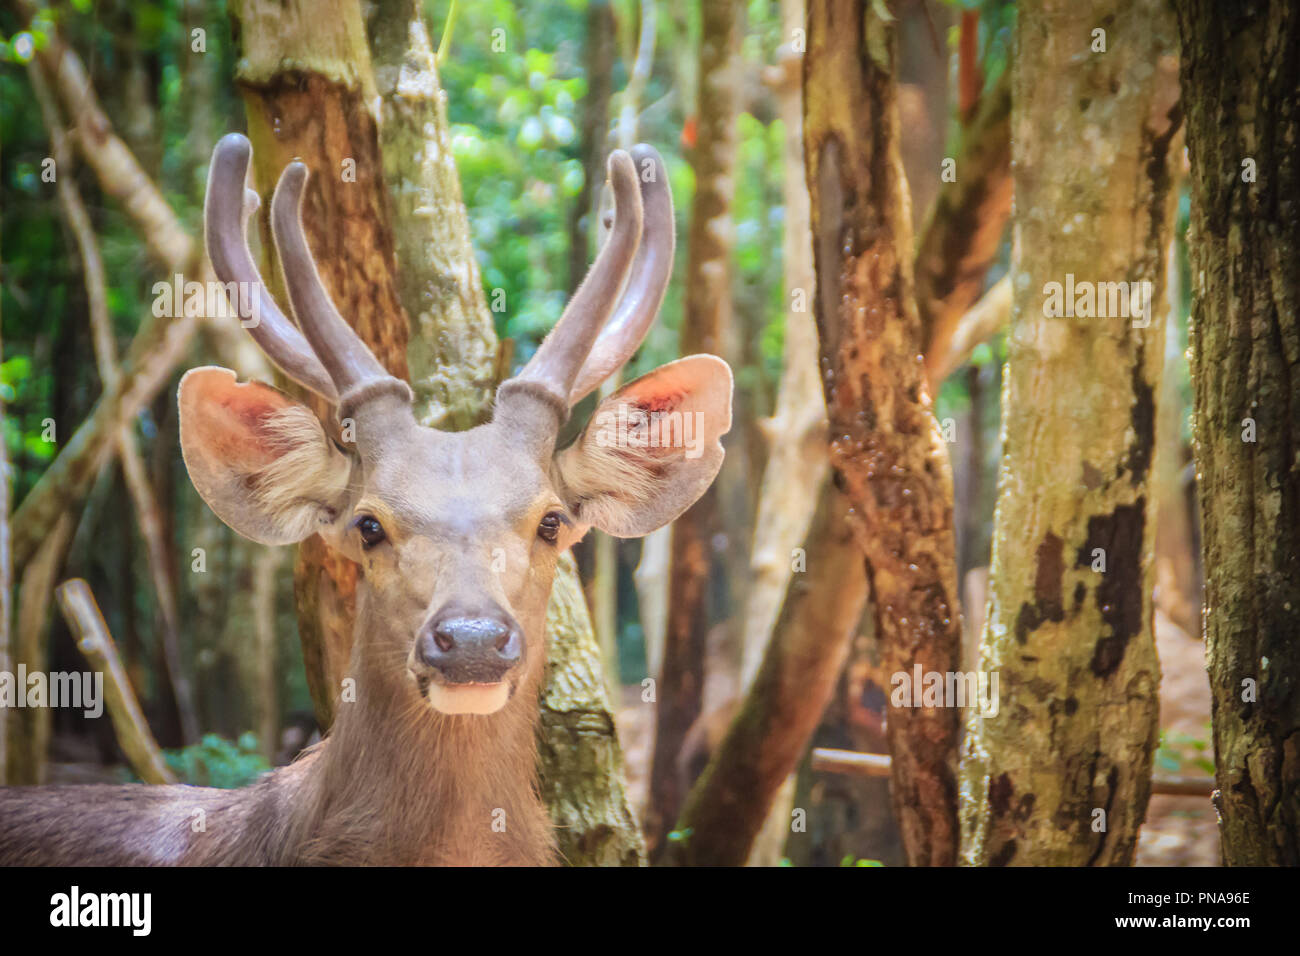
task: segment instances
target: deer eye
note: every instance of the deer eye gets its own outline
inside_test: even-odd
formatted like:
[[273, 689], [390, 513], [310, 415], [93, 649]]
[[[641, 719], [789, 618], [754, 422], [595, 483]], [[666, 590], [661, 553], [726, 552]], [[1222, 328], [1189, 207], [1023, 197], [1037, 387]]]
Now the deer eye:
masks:
[[364, 548], [368, 549], [380, 543], [386, 539], [386, 532], [378, 520], [371, 516], [361, 516], [355, 523], [361, 537]]
[[543, 517], [538, 530], [538, 536], [548, 542], [553, 543], [557, 540], [561, 524], [569, 524], [565, 517], [557, 512], [550, 512]]

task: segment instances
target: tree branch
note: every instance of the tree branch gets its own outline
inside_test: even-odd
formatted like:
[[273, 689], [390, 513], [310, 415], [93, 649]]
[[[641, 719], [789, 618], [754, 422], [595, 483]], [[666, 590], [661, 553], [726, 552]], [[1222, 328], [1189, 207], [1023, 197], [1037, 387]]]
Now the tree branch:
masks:
[[[107, 301], [107, 285], [102, 257], [92, 223], [73, 179], [73, 163], [62, 121], [38, 61], [29, 64], [29, 76], [49, 135], [56, 169], [56, 190], [62, 210], [75, 239], [82, 259], [93, 345], [100, 377], [105, 387], [113, 387], [120, 377], [117, 353]], [[118, 430], [115, 444], [126, 484], [136, 512], [139, 529], [145, 544], [147, 563], [158, 602], [163, 657], [177, 703], [184, 743], [197, 741], [199, 729], [190, 686], [180, 666], [177, 610], [170, 572], [162, 518], [132, 427], [128, 424]]]
[[940, 367], [945, 364], [950, 341], [963, 314], [978, 300], [988, 268], [995, 260], [1010, 213], [1012, 193], [1010, 165], [1010, 93], [1008, 68], [983, 98], [972, 120], [962, 128], [962, 147], [956, 159], [956, 182], [944, 184], [924, 229], [915, 259], [915, 293], [922, 324], [922, 343], [928, 379], [935, 390], [941, 382]]
[[116, 647], [91, 590], [83, 579], [73, 579], [59, 586], [56, 591], [59, 606], [70, 628], [76, 636], [78, 647], [96, 672], [104, 675], [104, 705], [110, 715], [118, 740], [132, 767], [144, 782], [156, 784], [176, 783], [176, 778], [166, 764], [133, 692]]

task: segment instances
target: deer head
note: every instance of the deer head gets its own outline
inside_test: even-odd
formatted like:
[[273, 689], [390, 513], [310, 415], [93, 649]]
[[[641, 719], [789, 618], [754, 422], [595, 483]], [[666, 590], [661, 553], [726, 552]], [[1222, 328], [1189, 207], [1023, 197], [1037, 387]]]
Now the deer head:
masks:
[[619, 537], [639, 536], [673, 521], [705, 491], [722, 464], [720, 437], [729, 429], [732, 376], [725, 361], [699, 354], [670, 363], [624, 386], [602, 402], [576, 442], [557, 451], [557, 434], [573, 406], [632, 356], [655, 319], [671, 272], [674, 230], [671, 197], [662, 160], [649, 146], [611, 153], [607, 167], [616, 207], [609, 239], [557, 324], [525, 367], [499, 388], [492, 421], [465, 432], [439, 432], [415, 421], [410, 386], [387, 372], [335, 309], [321, 281], [303, 233], [299, 207], [309, 171], [298, 161], [285, 168], [272, 199], [271, 224], [296, 325], [274, 304], [255, 266], [244, 232], [258, 195], [244, 186], [252, 148], [244, 137], [231, 133], [214, 150], [205, 205], [206, 235], [212, 266], [242, 316], [256, 303], [255, 341], [287, 376], [328, 401], [337, 413], [340, 439], [307, 406], [263, 383], [239, 383], [233, 371], [210, 366], [186, 373], [179, 389], [182, 450], [193, 484], [214, 512], [235, 531], [260, 543], [288, 545], [318, 533], [361, 567], [356, 638], [392, 683], [402, 683], [442, 714], [493, 714], [517, 692], [540, 681], [545, 612], [558, 556], [593, 526]]

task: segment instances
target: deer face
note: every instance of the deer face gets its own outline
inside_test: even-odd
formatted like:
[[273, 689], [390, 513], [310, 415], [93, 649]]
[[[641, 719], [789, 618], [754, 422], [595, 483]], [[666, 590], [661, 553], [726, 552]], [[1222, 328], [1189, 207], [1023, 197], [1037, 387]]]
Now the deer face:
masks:
[[272, 204], [273, 231], [298, 327], [288, 320], [264, 291], [243, 237], [254, 204], [243, 197], [250, 149], [245, 138], [231, 134], [214, 151], [205, 210], [209, 255], [221, 281], [259, 289], [258, 322], [252, 333], [269, 357], [294, 379], [331, 401], [339, 413], [337, 433], [303, 404], [260, 382], [241, 384], [230, 370], [210, 367], [189, 371], [180, 386], [181, 442], [191, 480], [218, 516], [244, 536], [268, 544], [294, 543], [318, 532], [361, 567], [357, 640], [383, 666], [389, 666], [436, 710], [448, 714], [490, 714], [500, 709], [526, 680], [540, 674], [546, 609], [558, 556], [593, 526], [620, 537], [638, 536], [672, 521], [702, 494], [722, 464], [720, 437], [730, 426], [731, 372], [714, 356], [689, 356], [631, 382], [602, 402], [577, 441], [557, 453], [555, 437], [570, 408], [629, 358], [654, 320], [672, 267], [672, 209], [662, 162], [649, 147], [612, 154], [609, 169], [617, 207], [609, 241], [556, 327], [523, 371], [500, 388], [492, 422], [462, 433], [442, 433], [416, 423], [409, 386], [388, 374], [332, 307], [307, 249], [298, 214], [306, 168], [292, 163], [282, 176]]

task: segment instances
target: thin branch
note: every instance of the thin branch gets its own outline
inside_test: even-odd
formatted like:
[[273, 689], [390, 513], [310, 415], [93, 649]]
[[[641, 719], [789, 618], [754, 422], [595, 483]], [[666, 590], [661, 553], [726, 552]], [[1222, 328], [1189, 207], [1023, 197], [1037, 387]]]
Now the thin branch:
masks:
[[[888, 754], [866, 753], [828, 748], [814, 748], [811, 754], [811, 770], [818, 772], [858, 777], [889, 777], [891, 773], [891, 760]], [[1152, 775], [1152, 793], [1168, 795], [1210, 797], [1217, 785], [1211, 777], [1164, 776]]]
[[934, 379], [936, 386], [955, 370], [966, 363], [977, 346], [985, 342], [1008, 323], [1011, 314], [1012, 292], [1009, 276], [1005, 276], [993, 285], [960, 320], [954, 330], [943, 359], [935, 364]]
[[628, 149], [636, 143], [639, 103], [652, 70], [657, 24], [657, 11], [654, 0], [640, 0], [640, 29], [636, 57], [629, 70], [629, 79], [621, 98], [617, 140], [619, 148]]
[[118, 433], [152, 400], [184, 358], [201, 320], [196, 316], [149, 316], [137, 332], [116, 385], [101, 394], [90, 414], [14, 512], [12, 524], [12, 558], [15, 567], [23, 566], [30, 560], [54, 521], [85, 495], [113, 447]]
[[[93, 344], [100, 378], [106, 388], [114, 386], [120, 378], [117, 352], [107, 300], [107, 280], [96, 234], [73, 177], [73, 161], [60, 115], [38, 61], [29, 64], [29, 76], [46, 126], [49, 131], [56, 172], [56, 191], [65, 217], [77, 243], [83, 266]], [[163, 658], [176, 699], [184, 743], [197, 741], [199, 729], [190, 686], [180, 666], [177, 607], [168, 566], [168, 556], [161, 513], [131, 426], [127, 424], [118, 430], [115, 445], [145, 547], [147, 563], [158, 602]]]
[[116, 647], [91, 590], [83, 579], [73, 579], [56, 588], [57, 599], [64, 617], [77, 639], [77, 645], [95, 671], [104, 675], [104, 705], [110, 715], [118, 740], [132, 767], [144, 782], [156, 784], [176, 783], [176, 778], [166, 764], [133, 692]]
[[[51, 27], [45, 45], [37, 54], [46, 76], [50, 79], [74, 131], [73, 139], [84, 162], [95, 172], [104, 193], [117, 201], [132, 220], [154, 259], [170, 272], [194, 270], [201, 244], [196, 243], [126, 144], [114, 133], [110, 122], [100, 106], [80, 58]], [[19, 7], [31, 10], [30, 3], [18, 3]]]
[[[14, 513], [12, 524], [14, 566], [20, 566], [30, 560], [47, 529], [73, 499], [83, 497], [120, 432], [156, 394], [184, 356], [202, 316], [181, 314], [175, 317], [150, 315], [138, 330], [117, 383], [108, 384], [92, 412]], [[79, 58], [51, 28], [47, 30], [47, 44], [37, 55], [76, 130], [73, 139], [84, 162], [95, 172], [103, 192], [121, 202], [151, 253], [171, 272], [207, 279], [200, 243], [195, 243], [124, 143], [115, 135], [94, 94]], [[35, 9], [27, 0], [15, 0], [12, 4], [29, 21]]]
[[942, 380], [937, 371], [947, 354], [949, 342], [961, 318], [978, 299], [989, 267], [995, 261], [1010, 213], [1012, 193], [1010, 165], [1010, 89], [1008, 68], [980, 103], [970, 123], [963, 127], [961, 148], [955, 163], [956, 181], [944, 184], [923, 232], [915, 260], [915, 292], [921, 321], [927, 375], [933, 389]]

